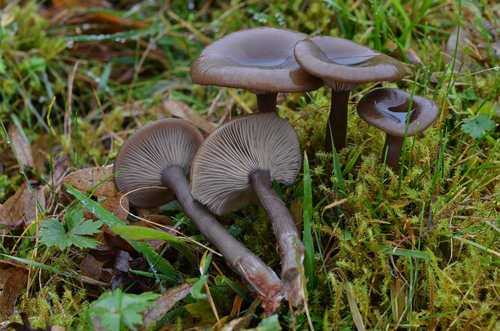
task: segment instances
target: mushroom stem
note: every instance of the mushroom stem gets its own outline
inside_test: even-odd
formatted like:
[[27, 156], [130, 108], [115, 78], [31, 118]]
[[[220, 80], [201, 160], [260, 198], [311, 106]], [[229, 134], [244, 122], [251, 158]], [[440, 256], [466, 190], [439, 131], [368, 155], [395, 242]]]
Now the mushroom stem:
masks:
[[386, 134], [386, 137], [382, 155], [382, 163], [386, 159], [386, 165], [390, 167], [394, 171], [399, 171], [400, 165], [400, 158], [403, 144], [404, 140], [404, 137], [397, 136]]
[[191, 196], [189, 184], [185, 176], [182, 168], [178, 166], [172, 166], [162, 171], [162, 183], [168, 188], [173, 191], [179, 203], [186, 214], [195, 225], [206, 240], [216, 246], [228, 263], [238, 271], [241, 276], [248, 280], [258, 293], [260, 299], [267, 315], [271, 315], [280, 305], [282, 297], [280, 293], [281, 287], [280, 281], [274, 271], [255, 255], [239, 242], [197, 201]]
[[332, 90], [331, 105], [330, 113], [326, 129], [325, 151], [330, 152], [333, 150], [332, 141], [333, 136], [333, 143], [337, 152], [346, 147], [346, 138], [348, 115], [348, 104], [350, 93], [350, 91], [336, 91]]
[[262, 207], [266, 213], [272, 224], [279, 248], [281, 257], [282, 272], [281, 276], [282, 282], [282, 292], [287, 299], [293, 306], [297, 306], [304, 302], [305, 297], [304, 292], [304, 287], [302, 283], [303, 270], [302, 265], [305, 248], [300, 239], [298, 231], [288, 210], [285, 205], [272, 186], [270, 172], [267, 170], [258, 170], [253, 172], [249, 175], [249, 179]]
[[260, 94], [256, 94], [257, 98], [258, 111], [262, 113], [265, 112], [276, 112], [277, 97], [277, 93], [262, 93]]

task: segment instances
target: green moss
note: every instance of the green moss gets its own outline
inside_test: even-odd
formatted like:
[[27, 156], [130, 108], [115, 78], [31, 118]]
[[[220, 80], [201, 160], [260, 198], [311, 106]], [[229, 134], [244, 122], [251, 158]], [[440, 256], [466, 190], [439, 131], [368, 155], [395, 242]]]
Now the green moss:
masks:
[[[53, 326], [60, 326], [66, 329], [77, 330], [83, 330], [81, 323], [81, 318], [80, 314], [89, 306], [84, 291], [74, 291], [68, 288], [62, 292], [58, 291], [55, 286], [46, 286], [39, 290], [36, 296], [23, 295], [18, 309], [27, 313], [30, 318], [30, 322], [33, 327], [45, 328], [47, 321]], [[19, 321], [19, 317], [12, 319]]]

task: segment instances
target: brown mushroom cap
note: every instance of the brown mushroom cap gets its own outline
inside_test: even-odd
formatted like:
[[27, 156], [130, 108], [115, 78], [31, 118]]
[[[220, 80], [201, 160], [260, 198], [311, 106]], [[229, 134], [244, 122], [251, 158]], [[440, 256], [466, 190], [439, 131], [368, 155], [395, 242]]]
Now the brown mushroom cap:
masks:
[[326, 85], [336, 91], [351, 90], [360, 84], [369, 82], [398, 80], [404, 77], [406, 73], [405, 68], [401, 62], [387, 55], [345, 39], [328, 36], [314, 36], [298, 42], [295, 47], [295, 57], [302, 68], [313, 75], [322, 78]]
[[248, 178], [255, 170], [269, 170], [271, 177], [281, 184], [291, 183], [297, 176], [301, 166], [301, 151], [297, 135], [290, 123], [273, 113], [261, 113], [236, 118], [216, 129], [205, 141], [198, 151], [193, 161], [191, 172], [191, 192], [194, 198], [206, 205], [210, 210], [219, 215], [244, 208], [259, 201]]
[[[439, 107], [431, 100], [421, 96], [411, 94], [397, 89], [383, 88], [379, 88], [371, 91], [364, 95], [357, 105], [357, 111], [360, 117], [369, 124], [374, 126], [390, 135], [399, 137], [408, 136], [412, 136], [419, 132], [423, 131], [433, 123], [439, 114]], [[410, 117], [407, 124], [407, 118], [410, 105], [411, 105]]]
[[[114, 172], [120, 172], [114, 179], [119, 191], [127, 193], [134, 190], [153, 186], [162, 187], [162, 174], [165, 169], [171, 166], [180, 166], [188, 175], [193, 157], [203, 141], [203, 137], [197, 128], [188, 122], [178, 119], [169, 118], [155, 121], [144, 126], [133, 133], [122, 145], [115, 159], [114, 166]], [[128, 196], [130, 202], [138, 207], [149, 208], [162, 205], [174, 199], [173, 193], [169, 190], [158, 188], [150, 188], [131, 192]]]
[[190, 73], [193, 82], [202, 85], [211, 85], [245, 89], [257, 94], [262, 93], [297, 92], [304, 92], [318, 89], [322, 84], [321, 80], [311, 75], [302, 69], [296, 61], [293, 53], [294, 45], [300, 40], [307, 38], [306, 34], [287, 29], [268, 27], [260, 27], [235, 32], [215, 41], [204, 49], [192, 64]]

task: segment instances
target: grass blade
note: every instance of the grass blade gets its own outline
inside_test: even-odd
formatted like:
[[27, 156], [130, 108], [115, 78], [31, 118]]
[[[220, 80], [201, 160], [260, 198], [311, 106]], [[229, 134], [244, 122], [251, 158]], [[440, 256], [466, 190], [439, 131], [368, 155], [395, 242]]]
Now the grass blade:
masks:
[[138, 226], [125, 225], [123, 226], [112, 226], [110, 229], [117, 234], [125, 238], [136, 241], [162, 240], [169, 244], [175, 248], [185, 256], [193, 265], [198, 265], [197, 261], [191, 253], [188, 248], [184, 241], [165, 232], [158, 230], [150, 228]]
[[312, 205], [312, 189], [310, 171], [307, 155], [304, 151], [304, 157], [303, 166], [304, 170], [303, 185], [304, 192], [303, 213], [304, 224], [303, 237], [303, 242], [305, 246], [304, 266], [306, 279], [308, 280], [307, 285], [308, 292], [314, 289], [314, 245], [312, 235], [312, 230], [311, 226], [313, 206]]

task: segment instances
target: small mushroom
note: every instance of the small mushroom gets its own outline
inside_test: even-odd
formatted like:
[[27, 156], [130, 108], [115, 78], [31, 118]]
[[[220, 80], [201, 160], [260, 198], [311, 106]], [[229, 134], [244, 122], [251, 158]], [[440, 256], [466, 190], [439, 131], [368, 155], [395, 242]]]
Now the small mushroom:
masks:
[[286, 299], [295, 307], [304, 301], [304, 289], [302, 285], [304, 248], [297, 229], [287, 207], [273, 188], [272, 179], [281, 184], [288, 184], [295, 180], [301, 166], [301, 151], [297, 135], [289, 122], [273, 113], [262, 113], [239, 117], [221, 126], [211, 133], [198, 151], [193, 161], [191, 173], [191, 192], [195, 199], [206, 205], [213, 212], [219, 215], [238, 210], [259, 202], [272, 223], [281, 255], [282, 275], [282, 291]]
[[260, 27], [231, 33], [207, 46], [202, 51], [192, 64], [190, 72], [192, 80], [195, 84], [220, 86], [245, 89], [257, 95], [258, 108], [260, 112], [275, 112], [277, 94], [281, 92], [304, 92], [318, 89], [322, 84], [321, 79], [313, 76], [302, 69], [295, 60], [293, 52], [294, 46], [298, 41], [307, 38], [306, 34], [286, 29], [270, 27]]
[[399, 170], [400, 166], [400, 157], [403, 144], [406, 136], [412, 136], [425, 130], [435, 121], [439, 113], [439, 109], [433, 101], [424, 97], [416, 95], [412, 95], [408, 93], [397, 89], [383, 88], [379, 88], [369, 92], [362, 97], [357, 106], [358, 115], [366, 122], [387, 133], [383, 150], [382, 159], [386, 158], [386, 164], [395, 171]]
[[[170, 191], [177, 200], [186, 214], [195, 225], [206, 240], [216, 246], [227, 262], [252, 284], [258, 294], [264, 308], [269, 315], [279, 307], [282, 298], [280, 281], [274, 271], [233, 237], [198, 201], [194, 200], [190, 192], [190, 187], [186, 176], [189, 172], [194, 155], [204, 140], [201, 134], [192, 124], [182, 120], [169, 118], [155, 121], [142, 127], [127, 139], [118, 152], [114, 164], [115, 182], [119, 190], [126, 193], [130, 192], [129, 197], [130, 202], [135, 205], [151, 207], [160, 205], [166, 202]], [[149, 188], [154, 185], [159, 188]]]
[[325, 148], [327, 152], [332, 151], [332, 139], [337, 152], [346, 147], [348, 101], [351, 91], [362, 83], [399, 80], [406, 74], [405, 68], [401, 62], [389, 56], [345, 39], [327, 36], [316, 36], [307, 38], [297, 43], [294, 50], [297, 61], [304, 70], [315, 76], [322, 78], [325, 84], [332, 89], [331, 106], [329, 118], [326, 129]]

